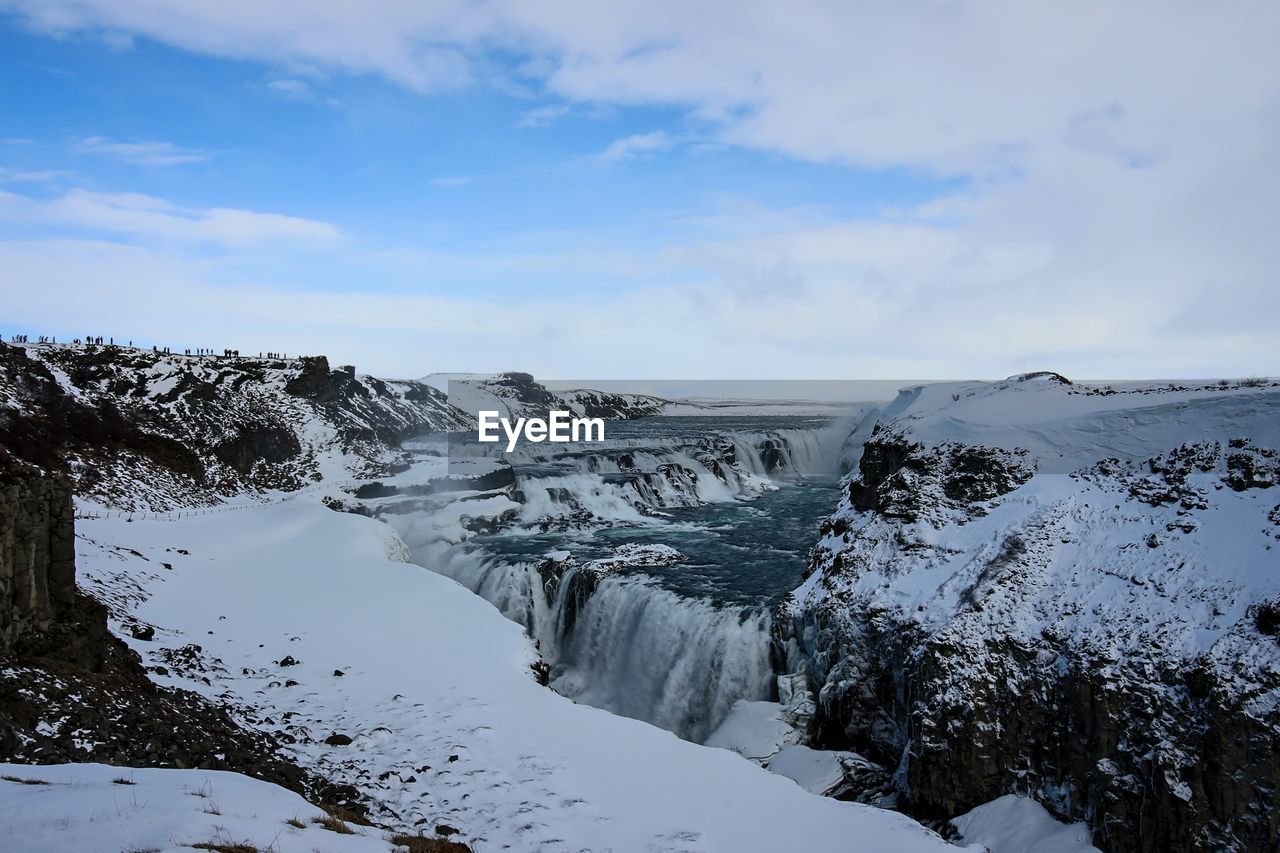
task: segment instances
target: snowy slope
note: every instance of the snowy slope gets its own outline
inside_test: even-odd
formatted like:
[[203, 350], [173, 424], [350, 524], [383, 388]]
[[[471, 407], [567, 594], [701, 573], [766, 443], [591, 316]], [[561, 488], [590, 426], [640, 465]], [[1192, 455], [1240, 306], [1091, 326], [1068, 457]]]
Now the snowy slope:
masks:
[[1057, 821], [1037, 803], [1029, 798], [1007, 795], [991, 802], [981, 805], [950, 822], [960, 834], [959, 846], [970, 849], [985, 849], [991, 853], [1099, 853], [1089, 842], [1089, 830], [1084, 824], [1064, 824]]
[[1280, 447], [1280, 391], [1274, 386], [1124, 386], [1088, 389], [1042, 375], [989, 384], [949, 384], [906, 389], [885, 411], [838, 510], [824, 525], [809, 578], [784, 607], [783, 632], [795, 666], [807, 669], [820, 696], [819, 737], [880, 758], [897, 776], [906, 801], [916, 811], [953, 814], [1011, 791], [1034, 793], [1062, 817], [1087, 818], [1106, 844], [1124, 849], [1184, 849], [1197, 843], [1241, 849], [1275, 836], [1275, 753], [1266, 752], [1280, 730], [1280, 648], [1267, 615], [1280, 599], [1280, 507], [1275, 448]]
[[[84, 521], [78, 565], [89, 589], [157, 629], [153, 642], [131, 641], [164, 683], [179, 684], [240, 707], [245, 719], [293, 739], [297, 761], [335, 779], [356, 782], [379, 803], [374, 816], [394, 827], [455, 826], [476, 850], [707, 850], [944, 849], [938, 837], [901, 815], [819, 797], [728, 752], [693, 745], [657, 728], [574, 703], [537, 684], [530, 669], [537, 656], [520, 628], [453, 581], [404, 562], [404, 547], [388, 526], [362, 516], [331, 512], [310, 497], [281, 504], [172, 522]], [[171, 653], [194, 643], [199, 652]]]
[[341, 853], [390, 853], [394, 848], [381, 830], [334, 820], [290, 790], [226, 771], [114, 767], [101, 764], [73, 764], [40, 766], [0, 764], [0, 825], [5, 831], [4, 849], [12, 853], [114, 853], [149, 850], [158, 853], [191, 849], [196, 844], [210, 845], [210, 849], [268, 849], [282, 853], [309, 853], [319, 850]]

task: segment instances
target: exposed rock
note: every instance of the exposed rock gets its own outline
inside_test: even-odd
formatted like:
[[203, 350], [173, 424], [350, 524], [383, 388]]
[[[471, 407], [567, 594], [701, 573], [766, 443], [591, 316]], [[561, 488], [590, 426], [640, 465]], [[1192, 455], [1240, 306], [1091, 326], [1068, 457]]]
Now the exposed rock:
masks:
[[1239, 451], [1228, 454], [1226, 462], [1228, 471], [1223, 479], [1224, 483], [1234, 490], [1239, 491], [1256, 488], [1264, 489], [1273, 487], [1280, 478], [1280, 459], [1272, 448], [1247, 447]]
[[937, 510], [944, 507], [960, 508], [970, 512], [982, 512], [981, 503], [1008, 493], [1029, 480], [1036, 469], [1024, 450], [1007, 450], [946, 442], [927, 449], [896, 433], [880, 432], [865, 444], [859, 467], [861, 477], [852, 481], [849, 487], [850, 500], [859, 510], [874, 510], [882, 516], [912, 522], [924, 516], [936, 517]]
[[286, 383], [285, 390], [292, 395], [309, 399], [319, 403], [333, 403], [354, 393], [363, 396], [368, 396], [368, 391], [355, 382], [354, 366], [341, 370], [330, 370], [327, 358], [323, 356], [310, 356], [299, 358], [300, 372]]
[[616, 547], [610, 557], [580, 562], [568, 551], [552, 552], [534, 565], [542, 580], [547, 603], [553, 605], [564, 592], [563, 629], [566, 635], [571, 632], [577, 616], [603, 578], [628, 568], [664, 567], [676, 565], [687, 558], [674, 548], [660, 544], [625, 543]]
[[0, 447], [0, 654], [9, 653], [38, 634], [49, 630], [72, 610], [76, 600], [74, 576], [74, 527], [71, 489], [66, 480], [15, 460]]

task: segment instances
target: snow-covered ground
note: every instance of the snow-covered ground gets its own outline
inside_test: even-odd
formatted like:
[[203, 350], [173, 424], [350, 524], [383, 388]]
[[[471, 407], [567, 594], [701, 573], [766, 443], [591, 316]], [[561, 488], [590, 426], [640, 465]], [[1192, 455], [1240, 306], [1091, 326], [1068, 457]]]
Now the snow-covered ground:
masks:
[[1065, 824], [1058, 821], [1039, 804], [1030, 798], [1007, 795], [977, 807], [950, 822], [960, 834], [958, 844], [969, 849], [984, 848], [992, 853], [1098, 853], [1097, 849], [1089, 843], [1090, 831], [1084, 823]]
[[[240, 707], [260, 725], [296, 739], [293, 749], [298, 762], [370, 792], [383, 810], [375, 818], [403, 828], [455, 827], [476, 850], [728, 850], [825, 849], [912, 850], [944, 849], [939, 837], [900, 814], [822, 798], [727, 751], [694, 745], [656, 727], [576, 704], [537, 684], [530, 669], [537, 656], [521, 629], [454, 581], [405, 562], [405, 547], [388, 526], [366, 517], [330, 511], [310, 495], [275, 505], [171, 521], [91, 520], [79, 525], [78, 564], [82, 586], [157, 628], [153, 642], [129, 641], [149, 664], [166, 668], [156, 678]], [[194, 658], [164, 652], [192, 644], [201, 646]]]
[[9, 853], [121, 853], [125, 851], [188, 851], [199, 843], [213, 849], [271, 850], [275, 853], [312, 853], [317, 850], [338, 853], [387, 853], [394, 849], [385, 831], [333, 819], [298, 795], [279, 786], [225, 771], [118, 767], [89, 763], [43, 766], [0, 764], [0, 824], [5, 836], [0, 845]]

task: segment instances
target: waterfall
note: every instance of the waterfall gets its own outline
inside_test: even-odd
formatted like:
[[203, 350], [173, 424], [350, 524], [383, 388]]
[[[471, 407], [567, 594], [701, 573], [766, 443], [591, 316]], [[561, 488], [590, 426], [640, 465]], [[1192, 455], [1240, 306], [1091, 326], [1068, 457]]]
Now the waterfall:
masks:
[[750, 498], [777, 487], [776, 483], [818, 476], [838, 476], [841, 463], [841, 444], [849, 434], [848, 425], [843, 422], [819, 429], [783, 429], [753, 432], [736, 430], [716, 432], [694, 439], [670, 439], [665, 442], [633, 439], [615, 440], [596, 450], [557, 453], [543, 448], [532, 450], [526, 447], [512, 456], [518, 498], [522, 503], [521, 520], [526, 523], [585, 512], [593, 522], [638, 523], [666, 509]]
[[[688, 740], [703, 741], [741, 699], [770, 700], [775, 676], [770, 663], [770, 616], [765, 609], [718, 605], [709, 600], [679, 595], [638, 572], [611, 573], [566, 563], [553, 572], [533, 559], [501, 558], [467, 541], [439, 539], [414, 542], [417, 526], [409, 515], [388, 519], [399, 527], [417, 562], [458, 581], [524, 627], [551, 668], [551, 687], [572, 699], [661, 726]], [[508, 457], [516, 480], [510, 496], [520, 505], [515, 536], [522, 530], [596, 529], [602, 526], [661, 524], [656, 517], [673, 508], [750, 499], [785, 482], [813, 476], [837, 476], [849, 424], [841, 423], [818, 429], [716, 430], [691, 438], [671, 436], [615, 439], [588, 450], [527, 446]]]
[[716, 607], [704, 600], [684, 598], [635, 576], [605, 578], [588, 598], [574, 621], [574, 629], [564, 638], [553, 672], [553, 686], [560, 692], [579, 701], [653, 723], [687, 739], [702, 742], [725, 717], [738, 699], [770, 699], [773, 676], [769, 658], [769, 616], [765, 612]]
[[506, 617], [524, 626], [552, 668], [552, 688], [572, 699], [663, 727], [686, 739], [700, 742], [721, 722], [738, 699], [770, 699], [773, 681], [769, 650], [771, 617], [763, 610], [715, 606], [706, 600], [682, 597], [639, 576], [607, 576], [583, 585], [587, 569], [569, 569], [557, 583], [549, 584], [531, 562], [504, 562], [477, 549], [457, 548], [430, 553], [414, 547], [414, 560], [450, 577], [492, 603]]

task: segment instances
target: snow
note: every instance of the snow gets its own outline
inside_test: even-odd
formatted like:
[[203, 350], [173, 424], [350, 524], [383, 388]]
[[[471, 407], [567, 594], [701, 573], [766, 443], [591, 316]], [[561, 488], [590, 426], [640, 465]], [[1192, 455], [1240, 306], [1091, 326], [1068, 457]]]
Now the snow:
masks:
[[346, 823], [349, 834], [334, 832], [317, 823], [327, 815], [288, 789], [225, 771], [114, 767], [100, 764], [72, 764], [37, 766], [0, 764], [0, 823], [5, 833], [4, 848], [11, 853], [113, 853], [147, 850], [159, 853], [190, 849], [196, 843], [242, 844], [277, 853], [309, 853], [319, 850], [347, 853], [388, 853], [393, 849], [381, 830]]
[[838, 759], [843, 755], [852, 755], [852, 753], [820, 750], [801, 745], [789, 745], [781, 748], [769, 761], [767, 766], [770, 771], [791, 779], [806, 790], [816, 794], [825, 794], [837, 788], [844, 780], [844, 773]]
[[1015, 795], [1006, 795], [977, 807], [951, 821], [961, 836], [960, 845], [970, 849], [984, 847], [992, 853], [1099, 853], [1090, 843], [1090, 831], [1084, 823], [1065, 824], [1058, 821], [1039, 804], [1032, 799]]
[[[1110, 661], [1147, 657], [1155, 647], [1168, 659], [1193, 659], [1207, 651], [1218, 661], [1273, 669], [1280, 662], [1275, 643], [1251, 629], [1250, 607], [1280, 594], [1275, 525], [1267, 519], [1280, 496], [1268, 488], [1224, 489], [1222, 479], [1230, 440], [1248, 435], [1259, 448], [1280, 447], [1280, 391], [1253, 388], [1170, 390], [1140, 386], [1111, 395], [1085, 393], [1050, 381], [1012, 381], [990, 385], [934, 385], [908, 390], [886, 410], [883, 433], [928, 446], [953, 439], [990, 447], [1027, 448], [1038, 469], [1029, 482], [986, 504], [977, 516], [934, 508], [915, 522], [901, 522], [854, 510], [846, 498], [835, 516], [849, 523], [848, 533], [827, 535], [818, 546], [865, 570], [841, 573], [814, 572], [795, 593], [799, 602], [810, 605], [831, 595], [853, 611], [886, 607], [930, 628], [956, 636], [1012, 635], [1033, 643], [1047, 631]], [[1219, 445], [1210, 471], [1192, 470], [1185, 482], [1203, 504], [1192, 510], [1177, 502], [1154, 506], [1135, 498], [1129, 487], [1150, 474], [1146, 461], [1192, 441]], [[1029, 549], [1000, 575], [991, 572], [1012, 535]], [[1118, 457], [1118, 474], [1100, 474], [1093, 466], [1107, 457]], [[983, 608], [969, 606], [974, 597], [983, 597]]]
[[1266, 446], [1280, 446], [1280, 421], [1270, 416], [1280, 401], [1280, 392], [1273, 387], [1223, 387], [1216, 384], [1123, 383], [1101, 389], [1093, 386], [1066, 386], [1050, 381], [1021, 381], [1016, 377], [997, 383], [940, 383], [904, 389], [881, 415], [881, 423], [896, 422], [895, 428], [928, 447], [946, 440], [1005, 448], [1026, 447], [1041, 473], [1066, 473], [1104, 457], [1138, 458], [1162, 452], [1191, 439], [1238, 436], [1241, 422], [1250, 422], [1255, 439]]
[[[159, 682], [192, 689], [236, 707], [244, 720], [297, 737], [293, 757], [324, 775], [361, 786], [380, 804], [373, 816], [393, 826], [450, 824], [476, 849], [657, 850], [843, 849], [856, 837], [871, 849], [942, 850], [940, 838], [902, 815], [816, 796], [724, 750], [698, 746], [652, 726], [572, 702], [537, 684], [529, 670], [537, 655], [521, 629], [454, 581], [388, 556], [405, 553], [388, 527], [374, 519], [327, 510], [312, 496], [274, 505], [168, 522], [103, 519], [81, 523], [78, 564], [92, 586], [128, 588], [136, 576], [149, 597], [122, 594], [116, 601], [158, 629], [155, 642], [129, 641], [150, 665], [162, 664], [161, 649], [199, 643], [208, 671], [157, 676]], [[327, 746], [323, 740], [335, 731], [354, 738], [350, 746]], [[283, 670], [276, 663], [288, 654], [300, 662]], [[161, 560], [171, 563], [172, 571], [154, 571]]]
[[802, 737], [785, 718], [783, 706], [775, 702], [739, 700], [721, 724], [705, 741], [705, 745], [729, 750], [754, 761], [765, 762], [786, 745], [798, 743]]

